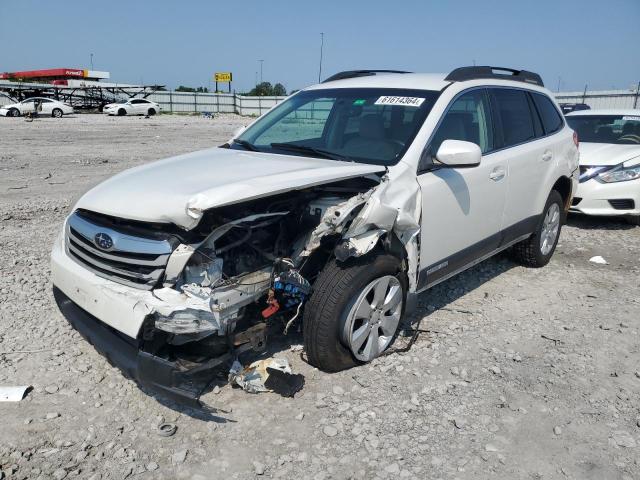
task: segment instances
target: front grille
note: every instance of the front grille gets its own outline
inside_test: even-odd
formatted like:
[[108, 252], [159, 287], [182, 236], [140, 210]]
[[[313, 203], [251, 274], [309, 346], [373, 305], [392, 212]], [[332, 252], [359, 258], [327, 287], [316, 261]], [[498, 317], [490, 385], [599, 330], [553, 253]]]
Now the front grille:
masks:
[[[132, 235], [123, 231], [125, 229], [116, 229], [106, 226], [107, 222], [100, 222], [93, 218], [89, 220], [85, 218], [77, 211], [69, 217], [66, 228], [66, 249], [69, 256], [89, 270], [99, 276], [131, 287], [148, 290], [154, 288], [158, 283], [163, 275], [170, 255], [173, 249], [172, 244], [168, 239], [160, 239], [150, 234], [146, 236]], [[109, 237], [111, 244], [107, 249], [98, 245], [96, 237], [99, 233]]]
[[614, 199], [612, 200], [608, 200], [608, 201], [613, 208], [617, 210], [633, 210], [635, 207], [635, 203], [633, 199]]

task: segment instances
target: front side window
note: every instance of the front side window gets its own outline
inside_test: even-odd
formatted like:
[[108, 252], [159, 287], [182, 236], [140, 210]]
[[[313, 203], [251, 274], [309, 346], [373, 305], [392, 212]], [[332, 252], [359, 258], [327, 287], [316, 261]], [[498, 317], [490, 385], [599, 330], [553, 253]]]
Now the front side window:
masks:
[[640, 115], [580, 115], [576, 116], [570, 115], [566, 119], [570, 127], [577, 132], [578, 136], [580, 142], [591, 143], [631, 144], [640, 144]]
[[488, 99], [485, 90], [473, 90], [462, 95], [455, 100], [445, 114], [430, 143], [431, 154], [435, 155], [443, 141], [449, 139], [467, 141], [479, 145], [482, 153], [486, 153], [494, 149], [494, 139]]
[[527, 93], [523, 90], [504, 88], [491, 89], [498, 117], [498, 123], [501, 127], [503, 142], [503, 147], [508, 147], [529, 141], [535, 138], [535, 133], [532, 114], [527, 97]]
[[231, 147], [237, 149], [252, 149], [264, 152], [293, 155], [312, 156], [384, 165], [393, 165], [399, 160], [411, 143], [439, 95], [437, 91], [378, 88], [342, 88], [303, 91], [288, 99], [256, 122], [241, 135]]
[[560, 114], [550, 99], [545, 95], [531, 92], [536, 107], [541, 119], [545, 134], [551, 134], [561, 129], [564, 123]]

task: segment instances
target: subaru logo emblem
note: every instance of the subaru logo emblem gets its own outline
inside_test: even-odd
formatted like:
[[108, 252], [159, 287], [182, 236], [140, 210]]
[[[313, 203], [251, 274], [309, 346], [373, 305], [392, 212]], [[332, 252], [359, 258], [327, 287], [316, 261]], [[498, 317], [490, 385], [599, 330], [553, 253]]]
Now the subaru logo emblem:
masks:
[[94, 238], [94, 242], [100, 249], [105, 250], [110, 250], [113, 246], [113, 240], [108, 234], [100, 232], [96, 234]]

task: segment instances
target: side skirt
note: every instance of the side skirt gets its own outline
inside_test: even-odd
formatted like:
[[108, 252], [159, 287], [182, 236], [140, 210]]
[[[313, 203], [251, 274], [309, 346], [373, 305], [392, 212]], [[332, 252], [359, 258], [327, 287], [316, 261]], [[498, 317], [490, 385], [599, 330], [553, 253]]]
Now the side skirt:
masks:
[[513, 225], [497, 234], [490, 237], [420, 271], [418, 281], [418, 293], [436, 285], [489, 258], [519, 242], [524, 240], [534, 233], [540, 219], [540, 215], [535, 215]]

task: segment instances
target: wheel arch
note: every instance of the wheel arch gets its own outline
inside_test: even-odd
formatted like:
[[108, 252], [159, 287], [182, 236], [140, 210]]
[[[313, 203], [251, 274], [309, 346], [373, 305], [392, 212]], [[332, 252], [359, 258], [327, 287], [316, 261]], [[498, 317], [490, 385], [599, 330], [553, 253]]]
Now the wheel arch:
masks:
[[563, 200], [564, 207], [564, 211], [567, 212], [570, 206], [572, 195], [572, 183], [571, 179], [566, 176], [562, 176], [557, 179], [552, 188], [552, 190], [556, 190], [561, 196]]

